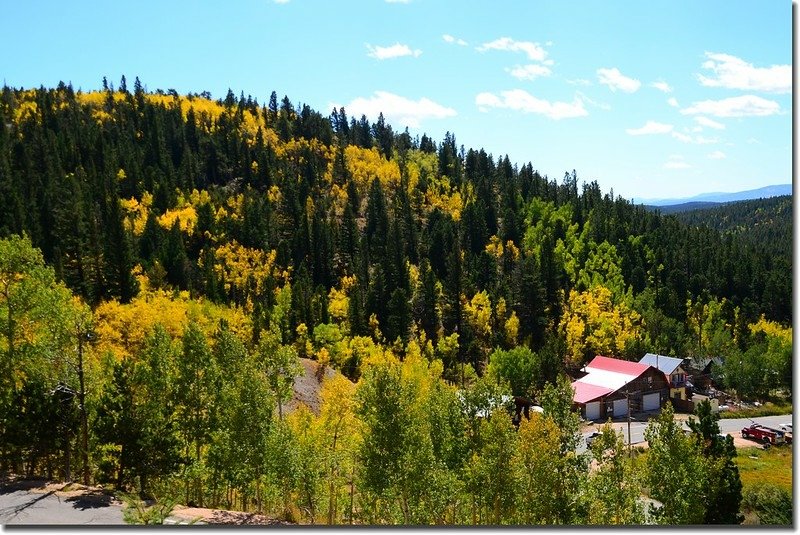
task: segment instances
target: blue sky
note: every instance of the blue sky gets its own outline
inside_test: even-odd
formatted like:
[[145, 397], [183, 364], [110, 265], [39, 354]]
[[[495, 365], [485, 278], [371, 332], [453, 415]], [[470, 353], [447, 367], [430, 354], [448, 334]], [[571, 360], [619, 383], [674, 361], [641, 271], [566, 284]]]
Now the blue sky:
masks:
[[464, 147], [484, 148], [496, 157], [508, 154], [514, 164], [532, 163], [539, 172], [560, 181], [566, 171], [576, 170], [580, 180], [597, 180], [603, 189], [630, 198], [681, 197], [712, 191], [736, 191], [792, 181], [791, 6], [790, 1], [520, 1], [368, 0], [357, 1], [287, 0], [136, 2], [47, 2], [33, 1], [6, 3], [0, 25], [5, 45], [0, 58], [0, 74], [11, 87], [55, 86], [61, 79], [85, 90], [99, 89], [103, 75], [116, 85], [124, 73], [131, 84], [136, 75], [149, 90], [173, 88], [182, 93], [207, 90], [220, 99], [229, 88], [266, 102], [272, 90], [327, 114], [333, 105], [345, 107], [350, 117], [365, 114], [374, 120], [380, 110], [397, 131], [408, 126], [412, 135], [427, 133], [439, 142], [449, 130]]

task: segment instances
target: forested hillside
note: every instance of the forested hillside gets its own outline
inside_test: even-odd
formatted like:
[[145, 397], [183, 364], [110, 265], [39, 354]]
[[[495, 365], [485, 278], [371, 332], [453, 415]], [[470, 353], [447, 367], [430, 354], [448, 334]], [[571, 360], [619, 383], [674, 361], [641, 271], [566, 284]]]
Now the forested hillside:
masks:
[[792, 231], [793, 219], [793, 196], [779, 196], [770, 198], [733, 202], [710, 208], [687, 211], [677, 214], [677, 218], [684, 223], [695, 226], [704, 226], [717, 230], [724, 234], [730, 233], [753, 245], [764, 253], [772, 256], [782, 262], [786, 270], [791, 271], [791, 262], [793, 243]]
[[[791, 388], [791, 259], [767, 252], [787, 235], [765, 233], [760, 240], [659, 215], [581, 181], [574, 170], [558, 180], [539, 175], [535, 166], [459, 145], [452, 133], [440, 141], [396, 131], [380, 117], [374, 125], [339, 108], [326, 115], [273, 93], [266, 105], [233, 92], [216, 102], [207, 93], [146, 92], [137, 78], [130, 91], [124, 78], [116, 88], [81, 93], [68, 86], [24, 90], [4, 87], [0, 99], [0, 340], [1, 457], [4, 468], [62, 473], [70, 458], [90, 478], [149, 494], [174, 493], [187, 503], [240, 505], [281, 512], [310, 522], [495, 523], [600, 523], [637, 521], [636, 479], [628, 480], [612, 504], [602, 490], [605, 480], [590, 479], [584, 459], [567, 456], [577, 439], [569, 384], [556, 380], [598, 354], [637, 359], [647, 351], [676, 356], [736, 356], [726, 374], [727, 386], [748, 397]], [[290, 393], [298, 357], [311, 357], [347, 376], [325, 384], [320, 413], [272, 414]], [[508, 418], [476, 416], [504, 394], [536, 397], [549, 412], [519, 427], [525, 452], [515, 453], [518, 439]], [[715, 503], [698, 494], [684, 503], [702, 503], [671, 522], [702, 522]], [[643, 477], [607, 458], [604, 468], [623, 477]], [[529, 501], [530, 493], [545, 488], [547, 496]], [[71, 395], [87, 399], [72, 410]], [[536, 457], [553, 450], [557, 459]]]

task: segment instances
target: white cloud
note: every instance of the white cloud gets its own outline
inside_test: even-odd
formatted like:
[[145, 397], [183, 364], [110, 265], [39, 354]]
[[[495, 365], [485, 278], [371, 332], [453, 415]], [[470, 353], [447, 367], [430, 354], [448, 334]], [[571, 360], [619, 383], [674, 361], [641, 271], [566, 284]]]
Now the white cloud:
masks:
[[655, 122], [656, 121], [647, 121], [645, 125], [637, 129], [626, 129], [626, 133], [634, 136], [654, 134], [663, 134], [671, 132], [673, 129], [673, 125]]
[[701, 144], [699, 145], [708, 144], [715, 144], [719, 143], [719, 139], [717, 138], [706, 138], [702, 136], [696, 136], [693, 141], [696, 144]]
[[588, 115], [581, 99], [577, 97], [571, 103], [563, 102], [551, 102], [537, 98], [525, 91], [520, 89], [500, 92], [500, 96], [486, 92], [478, 94], [474, 100], [480, 111], [487, 111], [491, 108], [509, 109], [522, 112], [543, 115], [556, 120], [566, 118], [580, 117]]
[[481, 112], [487, 112], [491, 108], [499, 108], [506, 107], [501, 99], [495, 95], [491, 93], [487, 92], [483, 92], [476, 96], [475, 102]]
[[475, 49], [482, 52], [489, 50], [497, 50], [515, 52], [524, 52], [530, 60], [537, 61], [544, 61], [548, 53], [537, 43], [526, 41], [516, 41], [508, 37], [502, 37], [493, 41], [483, 44]]
[[755, 67], [750, 63], [732, 55], [707, 52], [705, 54], [709, 59], [702, 64], [703, 68], [713, 72], [713, 77], [698, 75], [701, 84], [710, 87], [720, 87], [732, 89], [762, 91], [774, 93], [790, 93], [792, 89], [792, 70], [791, 65], [773, 65], [769, 67]]
[[706, 117], [702, 116], [695, 116], [694, 119], [698, 124], [704, 126], [715, 129], [721, 130], [725, 129], [725, 125], [716, 121], [714, 121]]
[[658, 81], [650, 84], [652, 88], [653, 87], [665, 93], [669, 93], [673, 90], [671, 86], [667, 83], [663, 81]]
[[717, 160], [726, 158], [726, 154], [723, 152], [718, 150], [708, 154], [708, 158]]
[[597, 70], [598, 79], [601, 84], [606, 85], [613, 91], [620, 90], [627, 93], [632, 93], [636, 91], [640, 88], [641, 84], [639, 80], [633, 79], [625, 76], [616, 68], [602, 68]]
[[575, 93], [578, 98], [586, 103], [590, 104], [603, 110], [609, 110], [612, 108], [609, 104], [602, 102], [597, 102], [591, 99], [582, 92], [577, 90]]
[[692, 166], [685, 162], [683, 156], [678, 154], [670, 155], [668, 161], [664, 163], [663, 167], [667, 169], [686, 169]]
[[752, 95], [745, 95], [737, 97], [733, 97], [720, 100], [707, 100], [693, 103], [690, 107], [681, 110], [681, 114], [698, 114], [709, 115], [717, 117], [733, 117], [766, 116], [772, 115], [780, 113], [780, 105], [776, 102]]
[[442, 36], [444, 41], [451, 44], [457, 44], [462, 46], [466, 46], [468, 43], [464, 40], [453, 36], [448, 34], [445, 34]]
[[[708, 144], [715, 144], [721, 141], [717, 138], [708, 138], [698, 135], [693, 137], [687, 134], [675, 131], [672, 131], [671, 134], [672, 137], [684, 143], [689, 143], [701, 145]], [[697, 132], [696, 127], [691, 130], [685, 128], [685, 131]]]
[[[345, 106], [349, 115], [353, 117], [365, 115], [375, 121], [381, 112], [388, 122], [416, 128], [426, 119], [441, 119], [457, 115], [456, 110], [444, 106], [423, 97], [416, 101], [385, 91], [376, 91], [370, 98], [358, 97]], [[327, 107], [339, 107], [335, 103]]]
[[506, 71], [510, 73], [514, 77], [521, 80], [531, 80], [541, 76], [548, 76], [551, 74], [551, 70], [547, 66], [536, 64], [528, 64], [526, 65], [518, 65], [511, 69], [507, 68]]
[[703, 130], [702, 126], [698, 125], [696, 126], [694, 126], [691, 130], [691, 132], [696, 133], [702, 132]]
[[690, 143], [693, 141], [692, 140], [691, 136], [675, 131], [674, 130], [671, 134], [673, 138], [677, 139], [685, 143]]
[[664, 164], [664, 168], [671, 169], [684, 169], [691, 168], [691, 165], [683, 161], [669, 161]]
[[366, 45], [369, 51], [368, 56], [380, 60], [390, 59], [400, 57], [409, 56], [418, 57], [423, 52], [418, 49], [412, 50], [408, 45], [397, 43], [396, 44], [386, 47]]
[[676, 98], [672, 97], [667, 100], [667, 102], [668, 104], [673, 107], [679, 107], [679, 104]]

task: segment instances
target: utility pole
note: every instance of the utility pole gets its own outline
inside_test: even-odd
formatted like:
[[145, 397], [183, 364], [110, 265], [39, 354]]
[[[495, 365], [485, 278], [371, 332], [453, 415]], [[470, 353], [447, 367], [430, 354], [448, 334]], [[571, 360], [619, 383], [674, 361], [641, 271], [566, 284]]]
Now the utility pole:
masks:
[[626, 393], [627, 411], [627, 419], [628, 439], [628, 443], [629, 457], [632, 457], [631, 432], [631, 411], [630, 396], [629, 389], [626, 383], [626, 388], [625, 395]]
[[89, 464], [88, 457], [88, 419], [85, 404], [85, 378], [83, 360], [83, 346], [84, 338], [89, 342], [93, 337], [92, 333], [78, 329], [78, 361], [77, 370], [79, 382], [79, 389], [78, 393], [81, 424], [81, 455], [83, 478], [83, 484], [88, 486], [90, 482]]

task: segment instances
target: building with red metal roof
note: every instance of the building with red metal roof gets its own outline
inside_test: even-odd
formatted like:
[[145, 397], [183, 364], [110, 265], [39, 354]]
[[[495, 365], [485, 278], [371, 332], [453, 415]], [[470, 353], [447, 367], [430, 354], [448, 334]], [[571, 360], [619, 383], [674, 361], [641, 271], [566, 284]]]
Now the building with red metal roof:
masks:
[[607, 357], [598, 355], [583, 368], [585, 375], [573, 382], [574, 395], [573, 403], [580, 408], [582, 415], [588, 420], [603, 420], [610, 418], [625, 416], [630, 412], [642, 412], [659, 410], [669, 397], [669, 381], [664, 373], [655, 367], [642, 363]]

